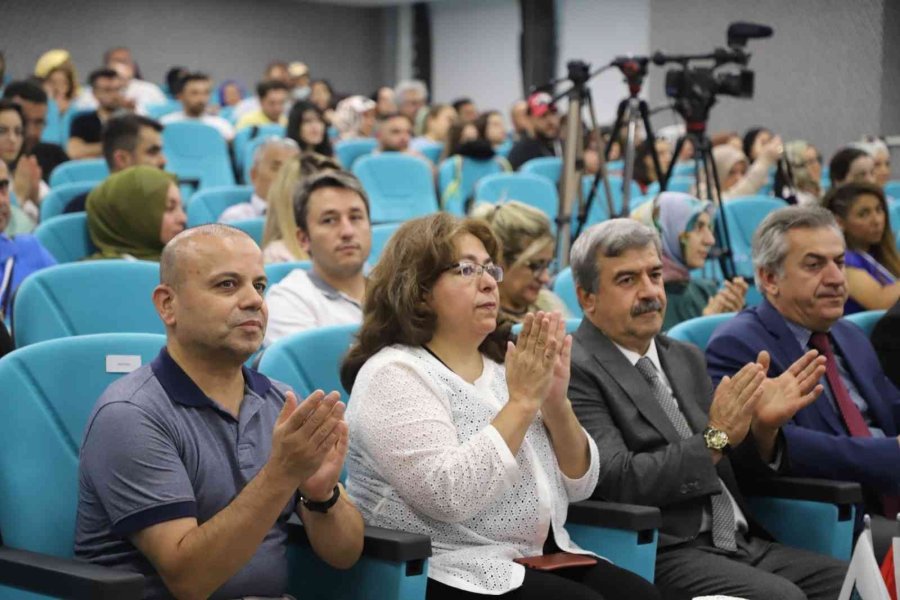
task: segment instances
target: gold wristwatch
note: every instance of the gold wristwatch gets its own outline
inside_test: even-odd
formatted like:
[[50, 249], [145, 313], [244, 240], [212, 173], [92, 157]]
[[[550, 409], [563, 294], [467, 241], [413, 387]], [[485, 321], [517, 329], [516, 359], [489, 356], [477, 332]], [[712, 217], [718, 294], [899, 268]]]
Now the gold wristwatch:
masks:
[[719, 451], [726, 455], [731, 449], [727, 433], [721, 430], [711, 427], [707, 427], [703, 433], [704, 440], [707, 448]]

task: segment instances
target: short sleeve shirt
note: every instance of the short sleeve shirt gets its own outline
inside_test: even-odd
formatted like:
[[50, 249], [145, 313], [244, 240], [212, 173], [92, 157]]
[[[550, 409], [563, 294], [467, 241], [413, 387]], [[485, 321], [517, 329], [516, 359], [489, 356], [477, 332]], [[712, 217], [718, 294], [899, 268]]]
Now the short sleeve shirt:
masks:
[[[245, 394], [237, 419], [207, 397], [164, 349], [154, 361], [111, 384], [98, 401], [88, 421], [82, 445], [79, 472], [79, 497], [75, 537], [75, 556], [81, 559], [146, 575], [145, 598], [171, 598], [154, 567], [131, 542], [129, 536], [157, 523], [194, 516], [201, 525], [229, 505], [269, 459], [273, 427], [284, 402], [284, 390], [253, 370], [244, 368]], [[274, 597], [284, 594], [287, 581], [286, 545], [288, 520], [296, 505], [296, 496], [288, 503], [250, 561], [210, 597], [219, 599], [252, 596]]]

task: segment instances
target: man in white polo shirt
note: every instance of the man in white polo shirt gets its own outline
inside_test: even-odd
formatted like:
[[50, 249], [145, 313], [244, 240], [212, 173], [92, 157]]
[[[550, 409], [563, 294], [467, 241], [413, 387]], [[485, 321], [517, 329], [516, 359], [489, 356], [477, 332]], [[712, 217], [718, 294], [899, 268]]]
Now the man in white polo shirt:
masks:
[[190, 73], [180, 80], [180, 89], [177, 94], [184, 110], [164, 115], [160, 120], [163, 125], [188, 120], [198, 121], [216, 129], [228, 143], [234, 138], [234, 128], [227, 120], [220, 116], [206, 113], [210, 102], [212, 85], [208, 76], [201, 73]]
[[351, 174], [339, 171], [329, 171], [313, 177], [301, 184], [294, 197], [294, 212], [298, 228], [297, 234], [299, 243], [310, 255], [312, 266], [311, 270], [296, 269], [271, 288], [267, 296], [270, 316], [265, 342], [266, 346], [283, 337], [315, 327], [362, 322], [361, 308], [366, 284], [363, 268], [371, 250], [371, 229], [368, 199], [359, 181]]

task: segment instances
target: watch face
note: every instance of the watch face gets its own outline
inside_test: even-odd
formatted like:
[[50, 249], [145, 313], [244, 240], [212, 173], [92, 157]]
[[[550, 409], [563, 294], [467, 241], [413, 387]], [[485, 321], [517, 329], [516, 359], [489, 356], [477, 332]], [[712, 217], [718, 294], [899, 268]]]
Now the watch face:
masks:
[[716, 450], [720, 450], [728, 445], [728, 435], [723, 431], [709, 428], [704, 436], [708, 446], [709, 447]]

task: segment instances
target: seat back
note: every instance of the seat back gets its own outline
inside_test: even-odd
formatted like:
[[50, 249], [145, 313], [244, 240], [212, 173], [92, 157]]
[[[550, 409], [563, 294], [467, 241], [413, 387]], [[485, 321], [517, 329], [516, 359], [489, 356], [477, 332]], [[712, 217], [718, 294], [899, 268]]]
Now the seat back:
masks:
[[371, 154], [377, 146], [377, 140], [374, 138], [360, 138], [356, 139], [338, 141], [334, 147], [335, 155], [345, 170], [351, 170], [359, 158]]
[[395, 231], [400, 227], [401, 223], [386, 223], [372, 226], [371, 241], [371, 249], [367, 263], [374, 265], [378, 260], [384, 248]]
[[[243, 127], [236, 132], [232, 142], [232, 146], [236, 169], [237, 173], [242, 175], [245, 171], [245, 167], [246, 147], [251, 140], [264, 139], [271, 136], [284, 137], [285, 133], [285, 127], [279, 124], [267, 124], [269, 125]], [[250, 165], [246, 165], [246, 170], [249, 172]], [[244, 183], [249, 183], [249, 179], [244, 179]]]
[[52, 189], [64, 184], [88, 181], [95, 182], [104, 180], [109, 174], [108, 167], [104, 159], [83, 159], [79, 160], [71, 160], [63, 163], [57, 166], [50, 175], [49, 184]]
[[178, 100], [170, 99], [160, 103], [151, 104], [146, 107], [147, 116], [153, 119], [158, 120], [167, 115], [182, 110], [182, 103]]
[[[598, 182], [596, 190], [585, 225], [588, 226], [602, 222], [610, 218], [609, 208], [605, 189], [602, 180]], [[623, 206], [622, 177], [616, 176], [607, 176], [611, 189], [614, 209], [617, 214], [621, 212]], [[629, 211], [634, 209], [638, 205], [636, 201], [641, 195], [640, 188], [633, 180], [630, 185], [630, 198]], [[582, 178], [582, 191], [585, 202], [587, 201], [594, 182], [594, 175], [587, 175]], [[573, 204], [573, 215], [572, 224], [573, 230], [577, 224], [577, 206]]]
[[265, 265], [265, 270], [268, 281], [267, 289], [271, 289], [271, 286], [279, 282], [291, 272], [296, 269], [310, 270], [313, 267], [311, 261], [306, 260], [304, 261], [293, 261], [289, 262], [273, 263]]
[[440, 161], [440, 157], [444, 149], [444, 144], [437, 142], [430, 142], [419, 147], [419, 152], [423, 154], [432, 164], [437, 165]]
[[17, 348], [47, 340], [78, 335], [120, 332], [151, 333], [164, 333], [165, 329], [151, 301], [152, 290], [159, 284], [159, 263], [143, 261], [104, 260], [59, 265], [38, 271], [24, 280], [15, 297], [13, 312], [13, 333]]
[[87, 217], [84, 212], [69, 214], [63, 214], [40, 224], [35, 231], [34, 234], [41, 243], [54, 257], [58, 263], [65, 263], [78, 261], [92, 254], [97, 250], [90, 238], [87, 225]]
[[423, 159], [395, 152], [388, 152], [361, 157], [354, 166], [352, 171], [360, 180], [369, 197], [371, 222], [376, 223], [384, 223], [399, 222], [433, 213], [438, 210], [438, 206], [431, 166]]
[[82, 181], [65, 184], [61, 184], [51, 190], [41, 202], [40, 211], [41, 223], [45, 222], [52, 218], [63, 214], [66, 207], [71, 200], [78, 196], [89, 192], [101, 182], [98, 181]]
[[475, 187], [479, 180], [486, 176], [503, 172], [502, 164], [494, 159], [478, 160], [461, 156], [454, 156], [444, 160], [440, 166], [438, 176], [440, 195], [441, 208], [446, 211], [459, 216], [464, 216], [466, 212], [466, 203], [468, 199], [473, 197]]
[[890, 180], [885, 184], [884, 189], [885, 195], [890, 198], [900, 201], [900, 180]]
[[713, 315], [697, 317], [680, 323], [670, 329], [666, 334], [672, 338], [684, 342], [693, 344], [705, 352], [708, 343], [710, 338], [717, 327], [733, 317], [737, 313], [723, 313]]
[[167, 163], [166, 169], [176, 174], [181, 179], [200, 181], [197, 189], [206, 189], [210, 187], [235, 185], [235, 180], [229, 156], [227, 144], [218, 130], [203, 123], [191, 121], [182, 121], [166, 125], [162, 134]]
[[265, 224], [265, 218], [253, 218], [251, 219], [240, 220], [227, 223], [231, 226], [241, 230], [248, 234], [255, 241], [257, 245], [261, 247]]
[[557, 274], [552, 286], [552, 291], [564, 302], [572, 317], [579, 318], [583, 317], [583, 312], [578, 302], [576, 290], [571, 267], [566, 267]]
[[723, 205], [728, 229], [730, 246], [734, 263], [736, 274], [752, 280], [754, 275], [754, 270], [752, 265], [751, 250], [752, 238], [754, 233], [762, 221], [769, 213], [787, 206], [785, 201], [771, 197], [763, 196], [749, 196], [727, 200]]
[[202, 224], [217, 222], [222, 213], [231, 206], [249, 201], [253, 193], [253, 188], [249, 186], [222, 186], [205, 189], [194, 194], [187, 205], [187, 226], [191, 227]]
[[848, 315], [844, 317], [845, 320], [853, 323], [862, 329], [866, 336], [870, 336], [876, 324], [884, 315], [886, 311], [884, 310], [871, 310]]
[[[0, 439], [4, 440], [0, 460], [0, 527], [4, 544], [31, 551], [63, 557], [72, 557], [78, 493], [78, 456], [84, 429], [95, 402], [108, 385], [123, 375], [129, 364], [148, 364], [166, 343], [163, 335], [118, 333], [52, 340], [17, 350], [0, 359], [0, 381], [4, 382], [0, 407]], [[140, 357], [127, 360], [121, 357]]]
[[517, 200], [540, 210], [546, 215], [555, 226], [555, 220], [558, 213], [558, 205], [559, 201], [556, 186], [545, 177], [529, 173], [499, 173], [481, 178], [476, 185], [475, 192], [476, 202], [488, 202], [495, 203], [507, 200]]
[[540, 175], [550, 180], [556, 185], [560, 182], [563, 163], [562, 158], [556, 157], [543, 157], [530, 160], [521, 165], [519, 172]]
[[300, 401], [318, 388], [328, 392], [336, 390], [341, 393], [342, 400], [347, 401], [350, 396], [340, 383], [339, 371], [341, 362], [348, 351], [359, 328], [358, 323], [317, 328], [297, 333], [280, 340], [265, 350], [259, 366], [259, 371], [271, 378], [290, 385]]

